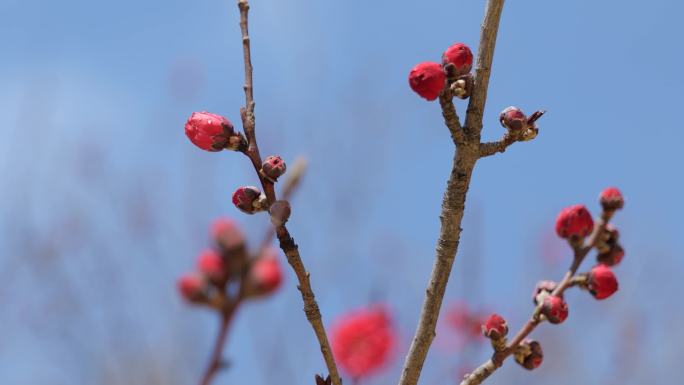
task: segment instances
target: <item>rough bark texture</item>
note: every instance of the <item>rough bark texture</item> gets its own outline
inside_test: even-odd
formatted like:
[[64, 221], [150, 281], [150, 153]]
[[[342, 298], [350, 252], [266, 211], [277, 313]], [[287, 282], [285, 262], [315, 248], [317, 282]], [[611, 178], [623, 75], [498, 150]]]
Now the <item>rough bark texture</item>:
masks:
[[447, 89], [440, 96], [440, 103], [445, 121], [456, 147], [451, 173], [443, 199], [440, 218], [441, 222], [440, 233], [436, 248], [436, 256], [422, 308], [418, 326], [409, 351], [406, 357], [399, 385], [416, 385], [431, 344], [435, 336], [435, 329], [445, 291], [457, 251], [460, 239], [462, 218], [464, 213], [466, 197], [475, 163], [480, 158], [480, 134], [497, 33], [504, 0], [488, 0], [480, 39], [473, 91], [468, 105], [465, 125], [462, 129], [460, 122], [453, 105], [451, 92]]

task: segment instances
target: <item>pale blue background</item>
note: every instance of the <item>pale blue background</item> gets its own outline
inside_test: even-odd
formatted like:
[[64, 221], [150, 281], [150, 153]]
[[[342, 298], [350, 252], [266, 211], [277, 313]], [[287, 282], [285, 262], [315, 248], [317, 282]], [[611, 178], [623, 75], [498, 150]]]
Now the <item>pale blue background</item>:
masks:
[[[236, 216], [258, 241], [267, 223], [265, 216], [245, 217], [232, 207], [228, 196], [236, 186], [256, 182], [246, 160], [230, 153], [210, 154], [191, 147], [183, 133], [182, 124], [193, 110], [220, 112], [239, 124], [243, 73], [235, 1], [76, 1], [0, 0], [0, 135], [0, 384], [193, 384], [203, 369], [217, 324], [211, 313], [187, 307], [177, 297], [173, 281], [193, 264], [194, 255], [207, 245], [206, 225], [218, 215]], [[584, 203], [597, 212], [596, 194], [607, 185], [620, 185], [627, 199], [626, 210], [616, 217], [628, 255], [618, 270], [620, 290], [615, 297], [600, 303], [579, 292], [569, 293], [570, 319], [559, 327], [544, 326], [536, 333], [546, 352], [545, 364], [531, 375], [510, 361], [488, 382], [492, 384], [674, 384], [680, 377], [683, 346], [681, 285], [683, 236], [681, 94], [684, 86], [681, 20], [684, 5], [675, 1], [533, 1], [507, 1], [494, 62], [483, 137], [496, 140], [503, 132], [497, 121], [498, 111], [513, 103], [528, 111], [547, 108], [538, 138], [478, 163], [467, 205], [462, 244], [447, 295], [447, 303], [466, 298], [473, 307], [496, 310], [517, 327], [531, 310], [529, 294], [536, 280], [560, 278], [570, 254], [551, 232], [556, 213], [567, 204]], [[395, 384], [414, 327], [433, 258], [441, 196], [451, 164], [452, 145], [436, 104], [423, 101], [410, 91], [406, 78], [411, 67], [422, 60], [439, 60], [442, 50], [457, 40], [476, 47], [484, 1], [371, 1], [253, 0], [251, 22], [258, 132], [264, 154], [278, 152], [289, 162], [299, 153], [309, 157], [311, 168], [295, 199], [291, 230], [300, 245], [326, 321], [371, 301], [387, 301], [394, 310], [402, 339], [390, 367], [363, 384]], [[273, 298], [247, 306], [237, 317], [226, 353], [233, 365], [215, 384], [311, 384], [313, 373], [324, 369], [315, 340], [303, 315], [293, 275], [288, 271], [286, 288]], [[461, 354], [439, 340], [446, 332], [440, 331], [421, 384], [453, 384], [459, 365], [477, 365], [490, 354], [485, 347]]]

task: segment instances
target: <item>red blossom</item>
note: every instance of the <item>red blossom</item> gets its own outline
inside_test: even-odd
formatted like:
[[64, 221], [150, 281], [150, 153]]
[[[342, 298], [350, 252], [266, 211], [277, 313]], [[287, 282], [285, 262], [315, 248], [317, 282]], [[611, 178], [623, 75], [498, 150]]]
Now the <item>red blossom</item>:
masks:
[[225, 279], [226, 271], [225, 262], [217, 252], [211, 249], [207, 249], [200, 254], [197, 259], [197, 269], [213, 281], [217, 282]]
[[258, 211], [256, 204], [262, 192], [257, 187], [251, 186], [242, 186], [235, 190], [232, 196], [232, 201], [235, 206], [240, 210], [245, 213], [249, 214], [253, 214]]
[[584, 237], [590, 234], [594, 227], [594, 223], [591, 215], [584, 205], [575, 205], [563, 209], [559, 214], [556, 220], [556, 232], [561, 238]]
[[237, 222], [229, 218], [220, 218], [215, 220], [211, 226], [210, 231], [211, 236], [223, 250], [234, 250], [244, 245], [245, 241], [245, 237], [240, 227]]
[[205, 112], [193, 112], [185, 125], [185, 130], [186, 136], [190, 139], [193, 144], [202, 149], [208, 151], [219, 151], [225, 148], [229, 141], [230, 136], [234, 135], [233, 125], [229, 120], [222, 116], [204, 111]]
[[177, 287], [179, 292], [183, 298], [189, 301], [195, 301], [201, 298], [203, 295], [205, 287], [205, 282], [203, 277], [197, 273], [193, 272], [191, 273], [186, 273], [179, 277], [177, 281]]
[[442, 67], [440, 64], [432, 62], [424, 62], [415, 66], [411, 71], [409, 75], [409, 84], [412, 90], [422, 97], [429, 101], [435, 100], [438, 97], [445, 85], [446, 76]]
[[496, 340], [505, 337], [508, 332], [508, 327], [506, 322], [504, 318], [497, 314], [491, 314], [482, 326], [482, 332], [485, 337], [490, 338]]
[[611, 268], [602, 264], [600, 264], [593, 267], [589, 273], [588, 278], [588, 288], [590, 292], [596, 299], [601, 300], [609, 297], [618, 290], [618, 282], [616, 277]]
[[554, 324], [558, 324], [564, 322], [567, 318], [569, 313], [567, 304], [562, 297], [558, 296], [552, 296], [550, 295], [545, 297], [542, 303], [541, 312], [547, 319], [550, 323]]
[[388, 362], [393, 348], [396, 342], [396, 334], [388, 312], [384, 306], [373, 306], [348, 313], [335, 322], [331, 334], [331, 343], [334, 356], [341, 367], [351, 378], [359, 378], [364, 377], [378, 370]]
[[442, 58], [443, 65], [452, 64], [456, 71], [456, 75], [463, 75], [468, 73], [472, 70], [473, 55], [469, 47], [463, 43], [456, 43], [452, 45], [443, 53]]
[[266, 295], [271, 294], [279, 288], [283, 279], [283, 272], [278, 257], [278, 251], [273, 248], [268, 248], [261, 256], [256, 259], [250, 269], [249, 276], [255, 295]]
[[509, 106], [502, 111], [499, 118], [501, 125], [511, 131], [519, 132], [527, 127], [527, 118], [525, 114], [517, 107], [513, 106]]
[[600, 195], [600, 202], [603, 207], [605, 211], [613, 211], [618, 209], [622, 209], [624, 205], [624, 199], [620, 190], [614, 187], [609, 187], [602, 191]]
[[449, 326], [459, 333], [459, 335], [465, 339], [477, 338], [478, 340], [482, 333], [482, 324], [485, 320], [484, 316], [480, 313], [470, 310], [467, 303], [463, 302], [459, 302], [452, 304], [446, 312], [445, 319]]
[[286, 172], [286, 165], [280, 156], [274, 155], [276, 156], [270, 156], [265, 159], [262, 164], [262, 171], [264, 175], [273, 181], [277, 180], [278, 178]]

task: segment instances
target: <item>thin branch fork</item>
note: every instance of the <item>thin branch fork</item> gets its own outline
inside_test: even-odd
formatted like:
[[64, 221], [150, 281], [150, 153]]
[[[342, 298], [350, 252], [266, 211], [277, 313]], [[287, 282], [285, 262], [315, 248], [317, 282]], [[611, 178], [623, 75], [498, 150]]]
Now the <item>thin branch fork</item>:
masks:
[[[304, 304], [304, 310], [307, 318], [315, 332], [333, 385], [338, 385], [342, 384], [327, 336], [320, 311], [310, 284], [309, 274], [306, 270], [294, 240], [290, 235], [284, 223], [274, 229], [279, 240], [280, 245], [296, 275], [299, 283], [298, 287], [301, 293]], [[245, 82], [244, 86], [245, 98], [245, 107], [241, 108], [241, 116], [246, 138], [248, 142], [248, 148], [244, 152], [251, 161], [262, 186], [269, 206], [277, 200], [274, 184], [260, 173], [262, 162], [258, 146], [255, 129], [253, 86], [253, 68], [251, 62], [250, 40], [248, 29], [248, 20], [249, 4], [247, 0], [238, 0], [238, 7], [240, 11], [240, 24], [243, 46], [243, 56], [245, 71]]]
[[436, 256], [427, 288], [417, 328], [405, 361], [399, 385], [416, 385], [431, 344], [436, 334], [435, 329], [445, 291], [458, 248], [466, 197], [475, 163], [480, 157], [480, 134], [482, 127], [483, 114], [499, 23], [505, 0], [488, 0], [481, 32], [473, 90], [468, 105], [465, 125], [462, 129], [453, 105], [451, 92], [445, 89], [440, 96], [440, 103], [445, 122], [450, 131], [456, 146], [451, 172], [443, 198], [440, 218], [441, 226], [436, 248]]
[[[479, 385], [503, 364], [504, 360], [514, 353], [516, 349], [531, 332], [542, 322], [541, 311], [542, 304], [540, 302], [535, 308], [530, 318], [507, 345], [505, 349], [500, 351], [495, 351], [491, 359], [486, 362], [469, 374], [465, 376], [460, 385]], [[595, 247], [598, 241], [604, 232], [614, 212], [612, 211], [603, 211], [597, 225], [589, 238], [587, 244], [573, 244], [574, 257], [570, 267], [562, 279], [550, 295], [555, 296], [559, 296], [563, 294], [565, 290], [579, 283], [576, 279], [576, 274], [581, 264], [590, 251]]]

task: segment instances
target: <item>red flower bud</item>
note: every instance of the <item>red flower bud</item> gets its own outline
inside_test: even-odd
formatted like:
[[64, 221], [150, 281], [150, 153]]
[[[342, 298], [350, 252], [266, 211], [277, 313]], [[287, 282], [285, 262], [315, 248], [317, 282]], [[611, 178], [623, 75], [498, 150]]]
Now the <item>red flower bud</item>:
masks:
[[193, 302], [201, 301], [205, 296], [206, 283], [203, 277], [199, 273], [184, 273], [177, 281], [177, 287], [182, 297], [187, 300]]
[[232, 199], [233, 204], [239, 209], [243, 212], [249, 214], [254, 214], [262, 209], [260, 201], [261, 191], [257, 187], [251, 186], [242, 186], [237, 189], [233, 194]]
[[618, 282], [616, 277], [612, 270], [607, 265], [599, 264], [592, 268], [588, 275], [588, 279], [587, 286], [590, 292], [596, 299], [601, 300], [609, 297], [618, 290]]
[[473, 55], [469, 47], [463, 43], [455, 43], [448, 48], [442, 55], [442, 61], [443, 65], [450, 64], [454, 66], [456, 72], [456, 76], [464, 75], [471, 71], [473, 60]]
[[542, 304], [541, 312], [547, 319], [550, 323], [554, 324], [558, 324], [563, 322], [568, 316], [568, 308], [567, 304], [564, 299], [558, 296], [549, 296], [544, 297]]
[[237, 222], [228, 218], [219, 218], [212, 224], [210, 232], [212, 237], [223, 251], [230, 251], [238, 249], [245, 245], [245, 237]]
[[[532, 296], [534, 304], [538, 305], [540, 301], [543, 301], [543, 298], [549, 295], [554, 291], [557, 286], [557, 282], [547, 280], [543, 280], [538, 282], [533, 292], [533, 296]], [[562, 295], [561, 296], [562, 299]]]
[[543, 351], [539, 342], [532, 340], [525, 340], [518, 346], [514, 354], [515, 361], [526, 369], [531, 370], [535, 369], [540, 366], [543, 361]]
[[200, 254], [197, 259], [197, 270], [209, 278], [212, 282], [219, 283], [225, 280], [227, 276], [226, 265], [224, 261], [218, 253], [211, 249], [207, 249]]
[[602, 206], [605, 211], [613, 211], [618, 209], [622, 209], [624, 205], [624, 199], [620, 190], [614, 187], [610, 187], [602, 191], [600, 195], [600, 202]]
[[485, 322], [482, 326], [482, 334], [486, 337], [491, 339], [496, 340], [500, 339], [506, 336], [508, 332], [508, 327], [506, 321], [500, 315], [496, 314], [492, 314]]
[[618, 243], [615, 243], [609, 246], [611, 247], [605, 252], [597, 254], [597, 261], [601, 264], [608, 266], [614, 266], [620, 263], [624, 257], [625, 252], [622, 246]]
[[234, 131], [233, 126], [229, 120], [219, 115], [207, 112], [193, 112], [185, 125], [185, 130], [186, 136], [190, 139], [193, 144], [202, 149], [208, 151], [219, 151], [225, 148], [229, 143], [230, 137], [234, 135]]
[[593, 231], [594, 223], [591, 215], [584, 205], [575, 205], [566, 208], [561, 211], [556, 220], [556, 232], [561, 238], [584, 237], [588, 235]]
[[514, 106], [509, 106], [503, 110], [500, 114], [500, 121], [501, 125], [511, 131], [517, 132], [521, 132], [527, 128], [527, 118], [525, 114], [518, 108]]
[[430, 101], [435, 100], [440, 94], [445, 85], [446, 77], [442, 66], [437, 63], [431, 62], [424, 62], [415, 66], [411, 71], [409, 75], [409, 84], [412, 90], [422, 97]]
[[374, 306], [368, 308], [357, 310], [345, 315], [334, 323], [331, 332], [331, 343], [334, 356], [342, 369], [352, 378], [360, 378], [365, 377], [380, 369], [388, 362], [391, 357], [392, 350], [396, 344], [397, 335], [388, 312], [384, 306]]
[[262, 164], [262, 168], [261, 170], [263, 175], [273, 182], [274, 182], [282, 175], [286, 172], [286, 165], [280, 156], [268, 156]]
[[268, 295], [276, 291], [281, 285], [283, 278], [283, 274], [278, 257], [278, 251], [273, 248], [267, 248], [261, 256], [256, 259], [252, 265], [249, 272], [249, 277], [251, 289], [251, 294], [258, 296]]

